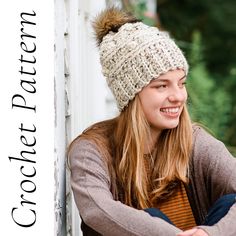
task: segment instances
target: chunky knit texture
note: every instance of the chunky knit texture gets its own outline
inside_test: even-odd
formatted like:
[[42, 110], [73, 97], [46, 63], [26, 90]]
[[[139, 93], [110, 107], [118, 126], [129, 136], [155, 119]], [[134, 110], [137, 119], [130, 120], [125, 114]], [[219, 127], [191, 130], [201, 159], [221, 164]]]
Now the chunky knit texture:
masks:
[[117, 32], [110, 31], [107, 35], [104, 36], [102, 41], [100, 44], [100, 58], [103, 74], [106, 78], [108, 85], [115, 97], [119, 110], [122, 111], [141, 89], [145, 86], [150, 83], [150, 81], [171, 70], [179, 69], [183, 69], [187, 75], [188, 71], [188, 64], [182, 52], [166, 32], [159, 31], [157, 27], [151, 27], [146, 25], [141, 22], [137, 22], [135, 23], [127, 23], [121, 26]]

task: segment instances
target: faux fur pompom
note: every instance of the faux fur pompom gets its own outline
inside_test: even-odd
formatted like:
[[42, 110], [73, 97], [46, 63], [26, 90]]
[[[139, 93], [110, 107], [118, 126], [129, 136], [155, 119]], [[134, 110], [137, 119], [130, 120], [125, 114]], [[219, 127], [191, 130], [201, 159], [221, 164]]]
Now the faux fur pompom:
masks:
[[112, 7], [101, 12], [95, 19], [92, 24], [92, 25], [94, 29], [97, 42], [98, 46], [101, 43], [104, 36], [109, 33], [109, 31], [117, 32], [120, 27], [126, 23], [134, 23], [140, 21], [133, 16], [117, 8], [113, 7]]

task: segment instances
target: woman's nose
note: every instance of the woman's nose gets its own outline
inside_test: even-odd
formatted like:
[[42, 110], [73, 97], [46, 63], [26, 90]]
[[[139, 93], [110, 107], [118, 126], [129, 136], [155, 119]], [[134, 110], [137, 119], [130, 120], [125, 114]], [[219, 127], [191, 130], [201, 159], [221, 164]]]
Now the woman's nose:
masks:
[[185, 88], [181, 88], [177, 87], [173, 89], [172, 89], [170, 94], [168, 98], [170, 102], [182, 102], [186, 101], [187, 97], [187, 93]]

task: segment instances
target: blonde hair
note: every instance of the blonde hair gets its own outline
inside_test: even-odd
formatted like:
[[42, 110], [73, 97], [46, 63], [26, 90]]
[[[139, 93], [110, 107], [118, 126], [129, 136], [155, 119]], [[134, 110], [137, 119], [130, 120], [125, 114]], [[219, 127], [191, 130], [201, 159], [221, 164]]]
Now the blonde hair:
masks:
[[89, 139], [96, 144], [101, 154], [104, 158], [108, 166], [109, 173], [112, 180], [112, 190], [114, 197], [120, 200], [127, 205], [140, 209], [151, 207], [160, 199], [172, 193], [170, 186], [179, 181], [186, 183], [188, 182], [188, 169], [192, 146], [192, 127], [190, 118], [187, 109], [185, 105], [180, 117], [179, 125], [173, 129], [163, 130], [156, 144], [154, 151], [147, 157], [144, 152], [144, 146], [150, 135], [150, 128], [142, 109], [138, 96], [136, 96], [120, 114], [117, 118], [110, 120], [101, 122], [94, 125], [85, 131], [80, 137]]

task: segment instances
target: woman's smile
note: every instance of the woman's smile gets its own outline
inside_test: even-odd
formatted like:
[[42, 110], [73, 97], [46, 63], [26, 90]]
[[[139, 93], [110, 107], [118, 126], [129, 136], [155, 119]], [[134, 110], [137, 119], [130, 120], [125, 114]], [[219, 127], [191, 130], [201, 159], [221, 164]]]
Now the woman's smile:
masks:
[[161, 108], [160, 111], [164, 116], [171, 118], [177, 118], [180, 114], [180, 109], [181, 111], [180, 107], [164, 107], [166, 108]]

